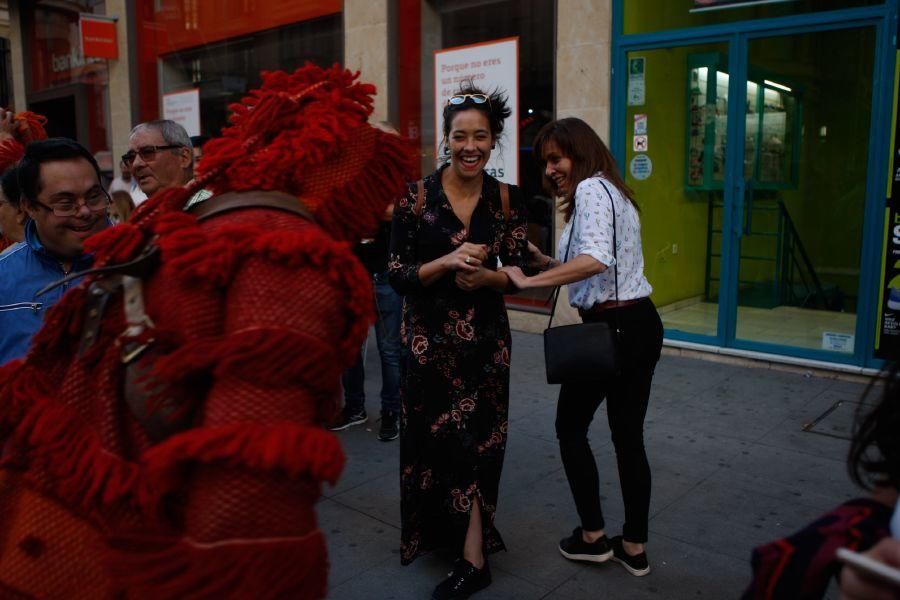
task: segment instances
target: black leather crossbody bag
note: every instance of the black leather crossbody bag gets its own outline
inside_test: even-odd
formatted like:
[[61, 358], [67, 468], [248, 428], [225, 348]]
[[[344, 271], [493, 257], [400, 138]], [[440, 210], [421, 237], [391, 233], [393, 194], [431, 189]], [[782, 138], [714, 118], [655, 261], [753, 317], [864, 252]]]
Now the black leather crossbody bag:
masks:
[[[544, 332], [544, 345], [547, 380], [549, 384], [557, 384], [573, 382], [586, 382], [606, 379], [617, 374], [620, 369], [619, 340], [619, 328], [617, 315], [612, 326], [605, 322], [592, 322], [569, 325], [552, 328], [552, 322], [559, 293], [559, 286], [554, 293], [551, 315], [548, 327]], [[618, 292], [616, 238], [616, 214], [613, 199], [605, 183], [601, 182], [610, 199], [613, 216], [613, 237], [615, 298], [618, 302]], [[564, 263], [568, 260], [572, 240], [574, 236], [576, 215], [573, 210], [572, 227], [567, 245]]]

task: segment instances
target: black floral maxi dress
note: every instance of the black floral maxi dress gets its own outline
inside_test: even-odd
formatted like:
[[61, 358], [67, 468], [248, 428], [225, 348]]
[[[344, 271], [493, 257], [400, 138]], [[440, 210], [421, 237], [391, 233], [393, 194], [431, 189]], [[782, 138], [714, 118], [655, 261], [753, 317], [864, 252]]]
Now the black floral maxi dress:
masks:
[[398, 202], [394, 212], [389, 270], [392, 286], [405, 297], [402, 335], [404, 354], [401, 393], [401, 562], [409, 565], [418, 555], [441, 546], [461, 552], [473, 502], [481, 501], [485, 551], [491, 553], [505, 548], [493, 522], [506, 443], [509, 394], [510, 332], [503, 295], [488, 287], [469, 292], [457, 288], [453, 272], [425, 288], [418, 279], [418, 267], [449, 253], [466, 241], [488, 246], [487, 268], [497, 269], [498, 256], [502, 264], [521, 266], [527, 252], [526, 219], [519, 189], [510, 185], [509, 220], [503, 214], [498, 181], [485, 173], [481, 196], [473, 213], [468, 232], [456, 216], [441, 186], [440, 170], [424, 179], [425, 202], [420, 214], [415, 215], [416, 185]]

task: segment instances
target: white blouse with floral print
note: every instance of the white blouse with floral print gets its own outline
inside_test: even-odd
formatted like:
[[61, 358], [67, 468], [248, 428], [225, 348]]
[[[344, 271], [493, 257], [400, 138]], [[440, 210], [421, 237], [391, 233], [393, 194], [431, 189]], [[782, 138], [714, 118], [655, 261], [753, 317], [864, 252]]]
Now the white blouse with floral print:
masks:
[[[643, 260], [640, 231], [640, 223], [636, 207], [610, 182], [599, 173], [579, 183], [574, 196], [575, 210], [572, 218], [562, 232], [558, 249], [559, 260], [564, 262], [568, 243], [574, 228], [574, 235], [568, 255], [570, 259], [582, 254], [590, 256], [607, 266], [605, 271], [581, 281], [568, 284], [569, 303], [574, 307], [588, 309], [597, 304], [616, 299], [614, 272], [614, 265], [618, 265], [618, 300], [629, 300], [642, 298], [651, 295], [652, 289], [643, 272]], [[614, 259], [613, 242], [613, 205], [615, 208], [617, 246]]]

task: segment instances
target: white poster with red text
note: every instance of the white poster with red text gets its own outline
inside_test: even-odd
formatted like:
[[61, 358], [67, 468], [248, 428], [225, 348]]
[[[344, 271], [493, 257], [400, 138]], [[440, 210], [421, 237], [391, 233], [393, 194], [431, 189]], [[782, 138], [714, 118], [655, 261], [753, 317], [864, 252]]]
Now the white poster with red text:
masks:
[[199, 88], [163, 94], [162, 110], [163, 118], [171, 120], [181, 125], [185, 128], [189, 136], [198, 136], [201, 132]]
[[506, 120], [503, 133], [485, 169], [487, 173], [504, 182], [518, 185], [519, 139], [519, 81], [518, 36], [476, 44], [445, 49], [435, 51], [435, 157], [442, 158], [444, 145], [442, 115], [449, 98], [459, 91], [461, 81], [471, 80], [474, 85], [489, 94], [497, 88], [507, 95], [512, 113]]

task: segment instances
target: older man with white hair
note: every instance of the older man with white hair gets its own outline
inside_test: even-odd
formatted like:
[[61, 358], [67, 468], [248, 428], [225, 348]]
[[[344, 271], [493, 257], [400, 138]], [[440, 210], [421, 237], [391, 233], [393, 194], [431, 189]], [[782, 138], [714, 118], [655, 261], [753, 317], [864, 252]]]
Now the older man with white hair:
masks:
[[[193, 145], [185, 129], [174, 121], [162, 119], [141, 123], [132, 129], [129, 139], [129, 150], [121, 157], [124, 163], [131, 168], [132, 174], [143, 192], [150, 198], [163, 189], [184, 186], [193, 179]], [[210, 193], [202, 189], [189, 202], [187, 208], [208, 198]]]

